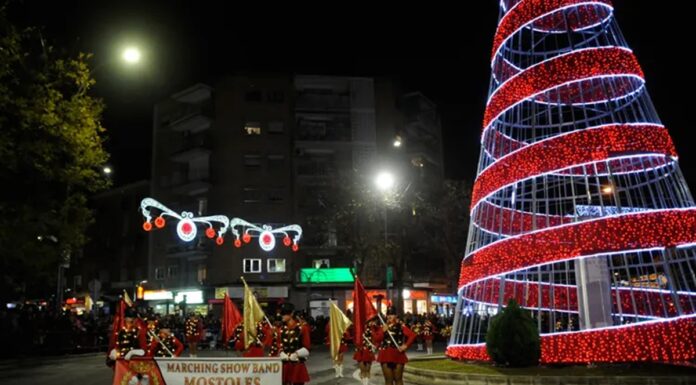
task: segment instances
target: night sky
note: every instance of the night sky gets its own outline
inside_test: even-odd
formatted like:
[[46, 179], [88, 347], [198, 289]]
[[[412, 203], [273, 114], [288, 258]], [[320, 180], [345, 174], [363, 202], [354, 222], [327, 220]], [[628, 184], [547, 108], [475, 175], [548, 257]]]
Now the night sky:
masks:
[[[491, 0], [470, 0], [453, 3], [402, 2], [401, 8], [375, 8], [374, 2], [324, 2], [312, 5], [289, 2], [281, 6], [267, 1], [256, 7], [236, 6], [242, 2], [200, 1], [31, 1], [15, 2], [11, 16], [19, 24], [45, 25], [46, 37], [70, 52], [85, 51], [94, 53], [95, 76], [98, 82], [95, 92], [108, 105], [103, 119], [109, 135], [107, 146], [112, 155], [116, 185], [149, 178], [152, 106], [155, 102], [196, 82], [212, 83], [224, 74], [239, 71], [264, 71], [357, 76], [392, 76], [402, 81], [409, 90], [419, 90], [438, 104], [443, 122], [446, 173], [449, 178], [474, 178], [479, 150], [479, 136], [490, 74], [489, 56], [498, 13], [497, 1]], [[671, 132], [680, 155], [682, 168], [691, 187], [696, 186], [696, 151], [692, 148], [694, 127], [690, 118], [694, 113], [691, 92], [694, 86], [692, 61], [683, 58], [695, 38], [689, 12], [674, 2], [657, 3], [645, 0], [614, 0], [616, 14], [625, 36], [643, 66], [651, 95], [663, 122]], [[146, 66], [129, 72], [118, 62], [118, 50], [129, 41], [142, 47]]]

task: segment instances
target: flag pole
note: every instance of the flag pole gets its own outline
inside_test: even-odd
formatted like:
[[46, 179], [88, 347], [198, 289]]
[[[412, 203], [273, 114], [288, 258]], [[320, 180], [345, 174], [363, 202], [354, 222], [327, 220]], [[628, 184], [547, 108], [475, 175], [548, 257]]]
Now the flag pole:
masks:
[[[248, 288], [248, 285], [243, 276], [239, 276], [242, 281], [244, 285], [244, 286]], [[273, 326], [268, 319], [265, 313], [266, 312], [263, 312], [264, 318], [269, 325], [272, 326]], [[259, 340], [258, 336], [255, 336], [255, 338], [258, 344], [262, 346], [263, 346], [263, 343]], [[253, 296], [253, 293], [252, 294]], [[254, 297], [255, 299], [255, 296]], [[258, 300], [257, 301], [258, 303]]]
[[387, 326], [387, 333], [390, 337], [395, 346], [395, 347], [399, 348], [400, 347], [395, 340], [392, 333], [389, 329], [388, 326], [382, 317], [380, 312], [378, 312], [378, 317], [383, 325]]
[[[387, 329], [387, 333], [390, 337], [392, 341], [397, 348], [400, 347], [395, 340], [391, 332]], [[386, 325], [386, 323], [382, 317], [381, 314], [381, 310], [380, 308], [377, 312], [377, 315], [382, 324], [382, 325]], [[358, 280], [356, 280], [363, 289], [364, 291], [364, 288], [362, 284], [363, 283]]]

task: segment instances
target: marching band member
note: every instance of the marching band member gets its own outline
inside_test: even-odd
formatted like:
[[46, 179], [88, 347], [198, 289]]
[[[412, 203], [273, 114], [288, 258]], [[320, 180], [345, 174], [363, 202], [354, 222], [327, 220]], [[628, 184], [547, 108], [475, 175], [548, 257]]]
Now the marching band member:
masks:
[[398, 319], [395, 307], [389, 306], [387, 313], [387, 321], [374, 335], [375, 342], [379, 343], [379, 351], [377, 360], [381, 365], [386, 385], [403, 385], [403, 369], [408, 360], [405, 352], [409, 348], [416, 338], [416, 334]]
[[369, 383], [371, 367], [372, 363], [375, 359], [374, 352], [376, 350], [377, 344], [373, 337], [377, 334], [379, 329], [377, 318], [376, 317], [367, 321], [367, 323], [362, 335], [362, 346], [358, 347], [356, 342], [356, 351], [353, 356], [353, 359], [358, 363], [360, 370], [360, 378], [363, 385], [368, 385]]
[[309, 375], [305, 363], [306, 360], [309, 355], [310, 341], [310, 337], [306, 327], [302, 327], [297, 321], [293, 315], [293, 305], [289, 303], [284, 303], [281, 310], [282, 320], [284, 324], [280, 331], [280, 337], [279, 356], [283, 363], [282, 381], [284, 385], [303, 384], [309, 381]]

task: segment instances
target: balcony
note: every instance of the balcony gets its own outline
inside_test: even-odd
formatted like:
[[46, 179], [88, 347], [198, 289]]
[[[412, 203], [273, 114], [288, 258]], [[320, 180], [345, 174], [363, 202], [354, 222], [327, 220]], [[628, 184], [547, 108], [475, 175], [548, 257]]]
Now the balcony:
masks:
[[205, 135], [197, 135], [186, 138], [184, 145], [172, 154], [170, 158], [172, 161], [182, 163], [187, 163], [194, 159], [209, 155], [211, 151], [210, 148], [210, 139]]
[[304, 163], [299, 163], [297, 170], [297, 175], [301, 177], [333, 177], [336, 173], [336, 168], [331, 164], [315, 162], [308, 162]]
[[171, 243], [166, 246], [166, 254], [168, 258], [185, 258], [190, 261], [197, 261], [206, 259], [212, 252], [212, 245], [209, 241], [208, 243], [202, 242], [194, 241], [190, 243], [182, 243], [184, 242]]
[[210, 189], [211, 185], [207, 177], [200, 177], [198, 178], [190, 178], [182, 183], [172, 186], [171, 191], [176, 194], [192, 196], [204, 193]]
[[173, 131], [179, 132], [183, 132], [187, 131], [193, 133], [201, 132], [210, 128], [212, 124], [212, 119], [204, 114], [199, 108], [198, 111], [193, 111], [179, 117], [176, 117], [170, 121], [169, 126]]
[[299, 93], [296, 99], [296, 110], [305, 111], [345, 111], [350, 109], [351, 104], [349, 95], [333, 94], [329, 93], [325, 94], [313, 93]]
[[297, 141], [327, 142], [349, 142], [352, 138], [352, 128], [350, 124], [350, 119], [334, 119], [324, 120], [304, 119], [300, 118], [297, 122]]

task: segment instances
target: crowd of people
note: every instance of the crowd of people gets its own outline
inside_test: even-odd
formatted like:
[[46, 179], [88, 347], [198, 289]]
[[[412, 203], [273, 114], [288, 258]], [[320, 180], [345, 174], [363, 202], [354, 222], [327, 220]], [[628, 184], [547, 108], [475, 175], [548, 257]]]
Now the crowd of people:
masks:
[[[1, 354], [8, 356], [20, 354], [63, 354], [105, 350], [108, 345], [108, 337], [113, 321], [113, 315], [84, 313], [79, 315], [71, 311], [57, 312], [49, 308], [31, 305], [10, 309], [0, 309], [0, 339], [17, 348], [11, 351], [5, 350]], [[425, 340], [428, 333], [433, 333], [434, 340], [444, 341], [449, 338], [453, 318], [432, 313], [419, 315], [407, 313], [403, 317], [403, 322], [419, 336], [416, 341], [418, 350], [425, 350]], [[224, 347], [220, 342], [221, 333], [220, 319], [211, 313], [201, 318], [204, 333], [198, 346], [199, 349], [214, 349]], [[146, 318], [170, 325], [172, 334], [181, 340], [185, 341], [185, 328], [186, 318], [180, 315], [162, 315], [153, 313], [149, 308], [145, 314]], [[309, 325], [311, 343], [315, 345], [324, 343], [326, 330], [329, 321], [328, 317], [320, 315], [316, 317], [306, 316], [303, 312], [298, 315]], [[427, 321], [433, 324], [434, 328], [425, 327]]]

